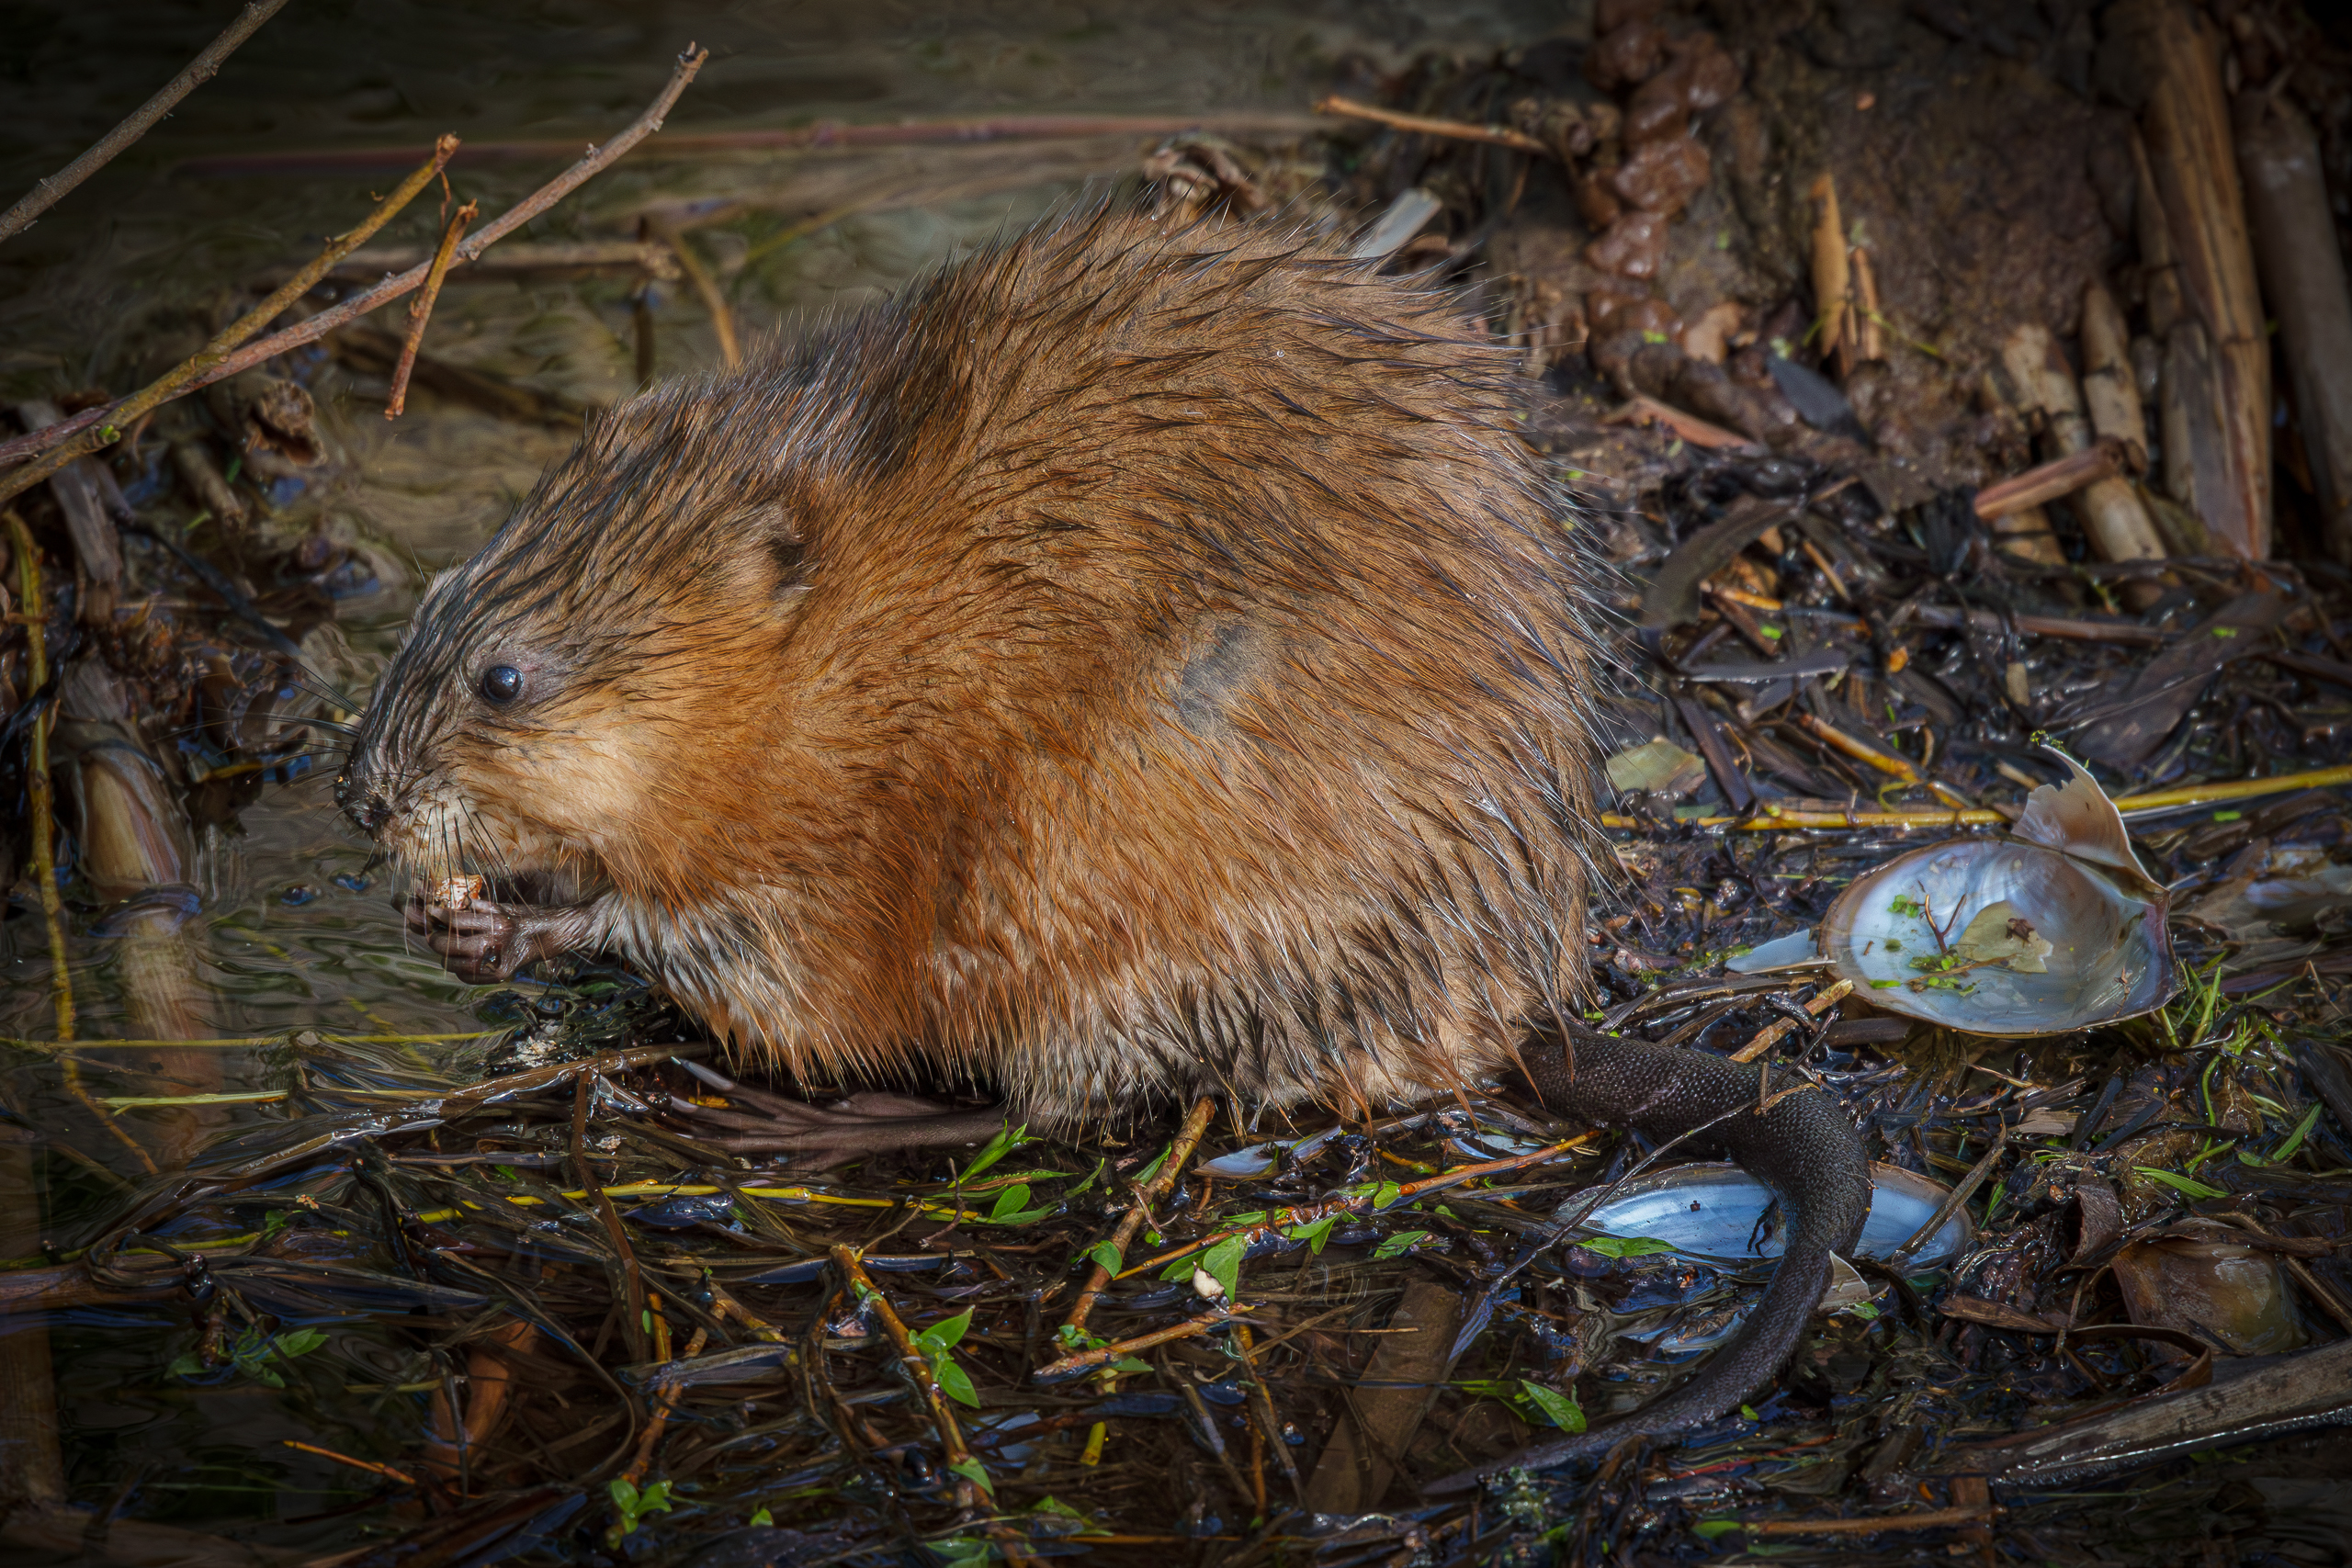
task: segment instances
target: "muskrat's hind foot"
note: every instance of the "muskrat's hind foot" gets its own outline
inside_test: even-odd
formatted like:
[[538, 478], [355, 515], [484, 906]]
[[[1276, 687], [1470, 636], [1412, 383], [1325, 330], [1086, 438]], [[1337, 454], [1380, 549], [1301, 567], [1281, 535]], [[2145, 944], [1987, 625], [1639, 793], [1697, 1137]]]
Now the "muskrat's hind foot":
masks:
[[585, 906], [548, 908], [473, 898], [456, 908], [439, 902], [420, 887], [412, 890], [402, 908], [408, 934], [424, 941], [450, 972], [473, 984], [506, 981], [528, 963], [580, 948], [587, 942], [591, 913]]
[[824, 1169], [873, 1155], [907, 1149], [972, 1145], [985, 1142], [1002, 1130], [1007, 1121], [1001, 1108], [955, 1110], [921, 1098], [874, 1091], [855, 1092], [832, 1106], [821, 1107], [750, 1088], [699, 1065], [681, 1062], [691, 1074], [728, 1094], [736, 1103], [765, 1113], [762, 1116], [702, 1105], [673, 1095], [671, 1109], [706, 1123], [737, 1130], [733, 1134], [707, 1140], [732, 1153], [790, 1153], [793, 1165]]

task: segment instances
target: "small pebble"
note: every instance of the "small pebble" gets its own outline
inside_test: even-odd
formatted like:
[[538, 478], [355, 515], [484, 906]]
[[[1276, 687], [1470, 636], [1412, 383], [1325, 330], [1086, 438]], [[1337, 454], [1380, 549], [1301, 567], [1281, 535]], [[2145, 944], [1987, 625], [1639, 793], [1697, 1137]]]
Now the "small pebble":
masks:
[[280, 896], [280, 903], [288, 906], [299, 906], [306, 904], [320, 897], [320, 890], [308, 884], [295, 884], [288, 887]]

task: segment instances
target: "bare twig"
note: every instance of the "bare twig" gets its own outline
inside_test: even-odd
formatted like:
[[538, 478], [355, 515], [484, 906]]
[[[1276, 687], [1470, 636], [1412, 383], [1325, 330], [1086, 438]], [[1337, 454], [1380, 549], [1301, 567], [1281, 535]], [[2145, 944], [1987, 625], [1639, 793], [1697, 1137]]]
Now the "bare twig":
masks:
[[120, 439], [120, 429], [160, 405], [244, 367], [251, 360], [234, 352], [297, 299], [346, 255], [401, 210], [440, 174], [459, 143], [454, 135], [443, 135], [428, 160], [418, 167], [356, 227], [329, 243], [313, 261], [237, 321], [218, 333], [200, 352], [147, 387], [101, 412], [97, 420], [85, 423], [79, 418], [47, 426], [40, 434], [73, 431], [64, 440], [28, 464], [0, 476], [0, 500], [9, 499], [75, 460]]
[[470, 199], [452, 217], [430, 262], [425, 281], [411, 303], [408, 327], [390, 383], [385, 418], [397, 419], [404, 410], [405, 395], [429, 318], [451, 264], [455, 250], [478, 211], [478, 204]]
[[[1152, 1206], [1172, 1188], [1180, 1171], [1193, 1153], [1215, 1110], [1215, 1099], [1204, 1096], [1193, 1106], [1160, 1167], [1137, 1192], [1111, 1239], [1122, 1260], [1146, 1221]], [[1094, 1265], [1061, 1332], [1066, 1342], [1082, 1333], [1092, 1309], [1111, 1280], [1111, 1271], [1098, 1262]]]
[[1032, 1373], [1032, 1381], [1042, 1384], [1052, 1383], [1111, 1363], [1139, 1351], [1204, 1334], [1231, 1321], [1228, 1314], [1206, 1313], [1165, 1327], [1063, 1358]]
[[283, 6], [287, 0], [252, 0], [233, 21], [189, 64], [134, 112], [59, 173], [37, 182], [35, 187], [0, 217], [0, 243], [31, 226], [41, 214], [137, 141], [194, 88], [211, 78], [227, 57]]
[[[602, 147], [594, 147], [564, 174], [473, 233], [457, 248], [451, 265], [471, 263], [490, 246], [550, 208], [658, 130], [667, 113], [708, 57], [707, 51], [689, 45], [662, 92], [637, 120]], [[194, 390], [322, 337], [390, 301], [413, 292], [422, 286], [432, 264], [424, 262], [291, 327], [249, 344], [175, 390], [174, 396]], [[48, 451], [95, 428], [101, 431], [126, 422], [126, 400], [88, 412], [31, 435], [0, 443], [0, 464]], [[19, 469], [0, 479], [0, 500], [16, 492], [26, 470]], [[105, 443], [96, 442], [69, 455], [77, 457]], [[28, 483], [48, 476], [46, 468]]]
[[[1797, 1027], [1795, 1020], [1782, 1019], [1768, 1026], [1746, 1045], [1730, 1056], [1732, 1062], [1743, 1064], [1755, 1060]], [[1850, 980], [1840, 979], [1804, 1005], [1805, 1011], [1817, 1018], [1829, 1008], [1851, 993], [1853, 987]]]
[[1502, 126], [1483, 126], [1400, 113], [1336, 96], [1329, 96], [1318, 100], [1313, 107], [1320, 114], [1370, 120], [1394, 129], [1450, 139], [1480, 141], [1552, 158], [1558, 156], [1548, 145], [1536, 138]]

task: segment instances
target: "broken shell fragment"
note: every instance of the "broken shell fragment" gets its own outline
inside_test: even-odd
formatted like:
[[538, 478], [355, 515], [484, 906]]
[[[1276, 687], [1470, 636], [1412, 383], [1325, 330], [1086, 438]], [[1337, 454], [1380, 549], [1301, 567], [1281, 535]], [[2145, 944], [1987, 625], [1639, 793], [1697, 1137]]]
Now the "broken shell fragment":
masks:
[[2022, 1036], [2058, 1033], [2144, 1014], [2163, 1005], [2177, 987], [2165, 925], [2166, 896], [2137, 863], [2119, 812], [2089, 775], [2069, 759], [2075, 775], [2064, 787], [2045, 785], [2033, 791], [2011, 837], [1955, 840], [1905, 852], [1856, 879], [1832, 906], [1820, 928], [1821, 950], [1836, 973], [1877, 1008], [1979, 1035]]
[[429, 885], [426, 895], [426, 901], [429, 907], [450, 909], [464, 908], [481, 896], [486, 887], [486, 878], [478, 874], [464, 874], [439, 879]]

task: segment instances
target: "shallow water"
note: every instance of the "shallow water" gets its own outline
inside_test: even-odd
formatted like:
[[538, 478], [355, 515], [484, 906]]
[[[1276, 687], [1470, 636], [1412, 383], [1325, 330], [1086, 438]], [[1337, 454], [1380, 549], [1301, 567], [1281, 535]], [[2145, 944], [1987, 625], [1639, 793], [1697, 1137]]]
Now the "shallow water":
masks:
[[[1575, 24], [1579, 8], [1508, 0], [1452, 5], [1194, 4], [1133, 9], [1070, 5], [317, 5], [297, 0], [148, 140], [0, 252], [0, 401], [135, 386], [194, 348], [244, 283], [300, 261], [396, 178], [403, 160], [350, 174], [189, 173], [186, 158], [423, 143], [449, 129], [476, 147], [514, 138], [584, 143], [633, 118], [690, 39], [715, 55], [670, 122], [679, 132], [980, 115], [1298, 113], [1351, 51], [1390, 67], [1427, 47], [1489, 50]], [[243, 1372], [175, 1374], [198, 1337], [185, 1307], [80, 1308], [50, 1320], [73, 1502], [292, 1547], [349, 1541], [352, 1519], [326, 1517], [377, 1490], [366, 1474], [283, 1447], [289, 1438], [393, 1456], [413, 1441], [433, 1363], [360, 1319], [283, 1319], [326, 1335], [316, 1350], [272, 1363], [285, 1388]], [[331, 808], [329, 755], [199, 835], [192, 874], [201, 902], [181, 931], [200, 985], [201, 1028], [215, 1037], [392, 1036], [325, 1053], [273, 1046], [209, 1049], [197, 1089], [243, 1095], [336, 1081], [430, 1087], [472, 1069], [459, 1035], [482, 1031], [485, 991], [458, 984], [403, 942], [390, 878]], [[750, 197], [744, 213], [695, 232], [750, 335], [787, 334], [810, 317], [855, 308], [951, 254], [1130, 172], [1149, 141], [1100, 137], [1075, 142], [664, 158], [659, 139], [519, 237], [533, 240], [629, 238], [639, 212]], [[571, 437], [413, 392], [403, 421], [381, 419], [381, 384], [316, 355], [298, 367], [317, 400], [331, 459], [322, 476], [276, 493], [256, 528], [288, 540], [315, 530], [356, 550], [373, 580], [304, 646], [315, 670], [358, 702], [392, 647], [426, 572], [475, 548]], [[195, 52], [233, 8], [146, 2], [104, 7], [15, 6], [0, 33], [0, 198], [64, 162]], [[435, 314], [427, 354], [589, 403], [625, 396], [635, 378], [628, 282], [454, 283]], [[76, 1107], [53, 1054], [18, 1046], [0, 1055], [6, 1107], [25, 1126], [75, 1126], [78, 1156], [44, 1163], [42, 1241], [70, 1252], [111, 1224], [146, 1179]], [[0, 1035], [53, 1041], [49, 956], [39, 914], [21, 882], [0, 935]], [[102, 905], [67, 889], [79, 1039], [133, 1033], [120, 989], [130, 950], [104, 933]], [[717, 363], [715, 337], [691, 291], [678, 285], [656, 298], [658, 375], [691, 375]], [[302, 1100], [213, 1104], [193, 1113], [202, 1141], [290, 1139], [289, 1115], [355, 1117]], [[494, 212], [560, 167], [560, 157], [474, 162], [460, 154], [454, 192]], [[122, 480], [151, 523], [186, 524], [197, 506], [172, 485], [157, 443]], [[138, 1050], [82, 1058], [88, 1094], [166, 1093]], [[438, 205], [428, 197], [377, 242], [424, 243]], [[123, 1126], [151, 1138], [191, 1112], [125, 1109]], [[778, 243], [787, 228], [854, 203], [862, 209]], [[150, 556], [131, 548], [134, 588]]]

